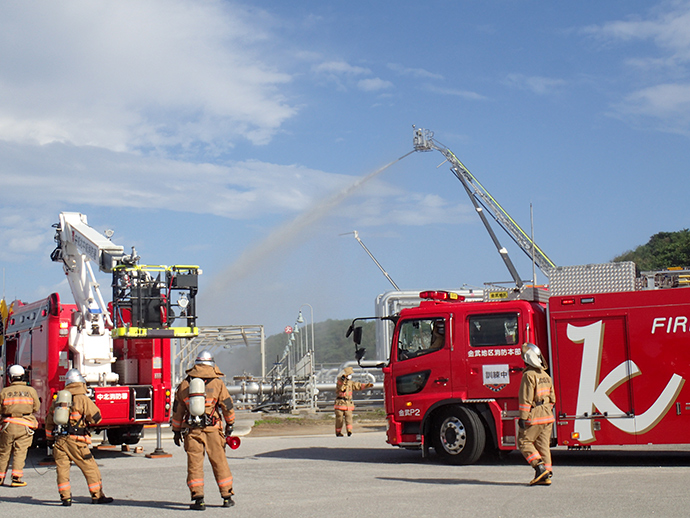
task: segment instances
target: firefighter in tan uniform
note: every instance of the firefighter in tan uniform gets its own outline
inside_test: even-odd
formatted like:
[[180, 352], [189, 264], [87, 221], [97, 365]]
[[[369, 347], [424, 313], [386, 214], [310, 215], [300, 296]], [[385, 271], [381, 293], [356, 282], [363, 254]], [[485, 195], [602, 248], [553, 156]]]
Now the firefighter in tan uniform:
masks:
[[538, 347], [534, 344], [526, 343], [522, 348], [524, 361], [526, 365], [519, 390], [519, 416], [518, 447], [527, 461], [535, 470], [535, 475], [530, 485], [551, 485], [552, 469], [550, 443], [554, 420], [553, 407], [555, 403], [555, 396], [552, 379], [546, 371], [544, 359]]
[[0, 391], [0, 486], [5, 478], [10, 459], [12, 456], [12, 476], [11, 487], [21, 487], [27, 485], [22, 479], [28, 448], [32, 445], [34, 431], [38, 426], [36, 417], [32, 415], [40, 409], [40, 402], [36, 390], [24, 381], [24, 368], [19, 365], [12, 365], [8, 371], [11, 384]]
[[364, 390], [373, 387], [373, 383], [364, 383], [351, 381], [354, 371], [352, 367], [346, 367], [343, 372], [338, 378], [336, 386], [336, 398], [334, 406], [335, 414], [335, 434], [339, 437], [343, 436], [342, 430], [344, 424], [348, 436], [352, 436], [353, 420], [353, 411], [355, 407], [352, 399], [353, 391]]
[[72, 499], [70, 477], [70, 463], [74, 462], [85, 476], [93, 504], [108, 504], [114, 500], [110, 497], [106, 497], [103, 492], [101, 474], [96, 462], [90, 450], [91, 438], [87, 425], [98, 424], [102, 419], [98, 407], [87, 395], [86, 381], [77, 369], [70, 369], [65, 376], [65, 389], [59, 392], [57, 398], [53, 401], [46, 417], [46, 437], [52, 450], [56, 466], [58, 489], [62, 505], [71, 507]]
[[[187, 483], [193, 501], [189, 509], [198, 510], [205, 510], [204, 493], [204, 454], [207, 454], [223, 500], [223, 507], [233, 507], [233, 479], [225, 453], [226, 437], [232, 433], [235, 417], [233, 401], [222, 379], [224, 375], [216, 366], [212, 354], [208, 351], [202, 351], [197, 357], [193, 368], [186, 371], [187, 377], [178, 387], [173, 408], [172, 425], [175, 444], [179, 447], [184, 433], [184, 448], [187, 453]], [[224, 432], [220, 413], [226, 423]]]

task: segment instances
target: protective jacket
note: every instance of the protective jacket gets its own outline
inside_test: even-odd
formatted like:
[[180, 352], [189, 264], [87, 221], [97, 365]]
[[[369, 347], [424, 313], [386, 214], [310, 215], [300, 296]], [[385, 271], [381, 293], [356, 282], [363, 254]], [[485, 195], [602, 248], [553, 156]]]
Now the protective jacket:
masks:
[[540, 425], [552, 423], [555, 421], [553, 413], [553, 407], [556, 400], [552, 379], [544, 369], [539, 369], [528, 365], [523, 372], [523, 376], [519, 390], [519, 418], [525, 420], [530, 425]]
[[364, 390], [373, 387], [373, 383], [366, 383], [356, 382], [346, 378], [339, 377], [336, 386], [336, 398], [334, 406], [334, 409], [339, 410], [354, 410], [355, 407], [353, 401], [353, 391]]
[[235, 418], [233, 401], [222, 379], [223, 373], [215, 366], [200, 364], [186, 371], [188, 377], [179, 384], [173, 409], [172, 426], [172, 431], [180, 431], [185, 428], [191, 428], [186, 419], [189, 415], [189, 379], [194, 378], [200, 378], [205, 381], [206, 389], [205, 413], [207, 417], [206, 421], [214, 428], [222, 429], [221, 413], [227, 424], [234, 424]]
[[57, 483], [60, 496], [63, 501], [71, 499], [70, 464], [75, 463], [85, 477], [89, 491], [94, 502], [105, 498], [100, 470], [90, 450], [91, 438], [87, 425], [92, 424], [98, 424], [102, 419], [98, 406], [87, 396], [87, 387], [85, 383], [76, 382], [65, 385], [65, 389], [73, 395], [68, 424], [62, 427], [55, 424], [54, 413], [58, 400], [54, 400], [46, 417], [46, 437], [49, 442], [54, 441], [53, 454], [56, 465]]
[[0, 413], [2, 416], [2, 424], [11, 423], [25, 426], [32, 429], [36, 429], [38, 425], [37, 418], [33, 415], [40, 410], [40, 403], [38, 395], [35, 389], [23, 381], [15, 381], [0, 391]]
[[9, 462], [12, 456], [12, 472], [13, 484], [24, 485], [21, 481], [23, 474], [27, 452], [33, 441], [34, 430], [37, 426], [37, 419], [33, 414], [40, 409], [40, 402], [36, 390], [23, 381], [15, 381], [0, 391], [0, 484], [4, 480]]
[[[223, 374], [215, 365], [197, 364], [186, 372], [188, 377], [180, 383], [176, 393], [171, 424], [174, 433], [184, 432], [184, 445], [187, 456], [187, 484], [193, 500], [204, 497], [204, 454], [208, 455], [219, 490], [223, 499], [233, 496], [233, 478], [225, 454], [225, 440], [221, 415], [227, 424], [234, 425], [235, 417], [233, 401], [222, 379]], [[205, 383], [205, 408], [200, 427], [190, 422], [189, 402], [190, 398], [190, 378], [202, 378]]]
[[[91, 424], [98, 424], [102, 419], [100, 411], [98, 407], [87, 395], [87, 389], [86, 384], [77, 382], [69, 384], [64, 388], [72, 394], [72, 404], [70, 408], [70, 413], [69, 422], [62, 434], [76, 441], [91, 444], [91, 437], [87, 426]], [[56, 402], [54, 400], [46, 417], [46, 437], [48, 441], [55, 440], [56, 425], [53, 418], [53, 414], [56, 406]]]

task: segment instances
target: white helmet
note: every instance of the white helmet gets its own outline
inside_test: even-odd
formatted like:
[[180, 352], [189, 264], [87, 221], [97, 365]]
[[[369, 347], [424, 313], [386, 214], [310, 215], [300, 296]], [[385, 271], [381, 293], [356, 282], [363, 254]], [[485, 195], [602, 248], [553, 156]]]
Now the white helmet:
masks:
[[86, 380], [76, 368], [71, 368], [67, 373], [65, 377], [65, 386], [66, 386], [72, 383], [86, 383]]
[[540, 350], [537, 345], [530, 343], [525, 343], [522, 347], [522, 356], [525, 363], [533, 367], [541, 369], [545, 368], [542, 355]]
[[215, 364], [214, 358], [211, 352], [207, 350], [202, 350], [198, 355], [195, 361], [195, 364], [198, 365], [200, 364], [214, 366]]
[[25, 373], [25, 372], [24, 368], [20, 365], [16, 364], [11, 366], [8, 370], [8, 372], [10, 379], [19, 378], [23, 377]]

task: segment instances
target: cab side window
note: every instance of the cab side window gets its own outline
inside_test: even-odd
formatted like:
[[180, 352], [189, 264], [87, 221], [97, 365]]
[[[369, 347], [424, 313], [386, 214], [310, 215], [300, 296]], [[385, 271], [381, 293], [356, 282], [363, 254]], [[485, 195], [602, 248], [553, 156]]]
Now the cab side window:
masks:
[[515, 345], [519, 343], [518, 322], [518, 313], [502, 313], [504, 314], [474, 315], [469, 317], [469, 326], [470, 346], [477, 347]]
[[442, 349], [445, 345], [445, 329], [446, 327], [444, 318], [432, 318], [428, 319], [418, 319], [405, 321], [400, 325], [397, 344], [398, 360], [405, 360]]

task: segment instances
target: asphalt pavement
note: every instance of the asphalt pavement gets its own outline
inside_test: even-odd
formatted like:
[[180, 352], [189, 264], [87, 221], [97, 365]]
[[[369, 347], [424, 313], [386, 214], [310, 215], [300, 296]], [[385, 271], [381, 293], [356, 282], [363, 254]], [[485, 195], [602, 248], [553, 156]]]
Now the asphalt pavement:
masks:
[[[690, 515], [690, 447], [659, 447], [611, 448], [589, 451], [553, 450], [554, 474], [552, 486], [528, 486], [533, 473], [518, 453], [484, 460], [473, 466], [447, 466], [433, 459], [422, 459], [420, 452], [403, 450], [386, 445], [384, 432], [363, 433], [341, 438], [329, 435], [262, 437], [247, 436], [238, 419], [237, 431], [242, 434], [240, 448], [225, 451], [234, 476], [236, 507], [221, 509], [221, 498], [214, 482], [210, 464], [206, 463], [206, 516], [225, 515], [259, 518], [351, 516], [355, 518], [384, 517], [576, 517], [686, 517]], [[171, 457], [147, 458], [156, 447], [155, 432], [140, 442], [141, 451], [93, 450], [102, 473], [105, 493], [116, 500], [110, 505], [91, 505], [83, 475], [76, 466], [72, 466], [73, 507], [60, 506], [54, 467], [41, 464], [42, 453], [31, 450], [23, 476], [29, 485], [22, 488], [0, 487], [0, 516], [54, 517], [58, 516], [155, 517], [198, 512], [189, 510], [189, 494], [186, 484], [186, 454], [173, 444], [169, 430], [163, 430], [162, 448]]]

